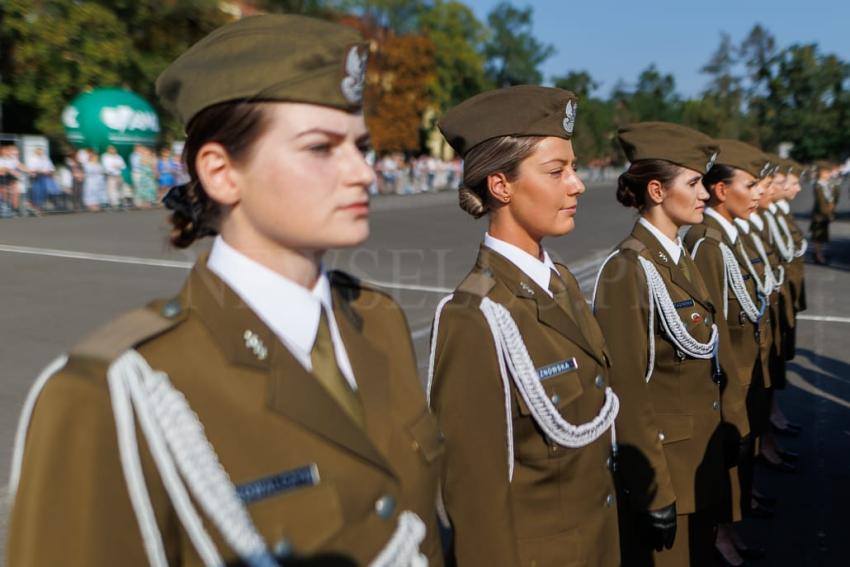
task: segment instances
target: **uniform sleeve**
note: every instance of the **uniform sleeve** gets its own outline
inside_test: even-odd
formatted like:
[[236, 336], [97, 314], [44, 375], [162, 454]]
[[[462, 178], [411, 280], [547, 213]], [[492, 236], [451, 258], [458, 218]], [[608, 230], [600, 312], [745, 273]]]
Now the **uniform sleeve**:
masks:
[[[706, 239], [699, 246], [693, 259], [709, 292], [709, 297], [716, 310], [714, 320], [717, 325], [720, 343], [719, 348], [720, 366], [726, 379], [721, 392], [722, 416], [724, 421], [734, 427], [740, 437], [746, 435], [750, 432], [746, 406], [746, 394], [751, 377], [747, 375], [749, 366], [744, 367], [739, 364], [724, 312], [725, 299], [724, 288], [726, 277], [722, 252], [716, 242]], [[728, 294], [734, 293], [729, 289]]]
[[474, 306], [449, 303], [443, 310], [437, 340], [432, 406], [445, 436], [446, 466], [443, 478], [443, 500], [455, 532], [455, 555], [459, 565], [515, 566], [520, 564], [516, 547], [508, 476], [507, 427], [504, 391], [492, 335], [482, 313]]
[[648, 290], [645, 276], [637, 261], [621, 252], [609, 260], [602, 269], [594, 303], [594, 312], [602, 330], [611, 356], [611, 386], [620, 399], [620, 410], [616, 422], [618, 446], [618, 480], [635, 508], [652, 510], [664, 507], [675, 501], [675, 494], [659, 435], [659, 429], [645, 376], [648, 366]]
[[[51, 378], [38, 400], [30, 423], [19, 484], [10, 515], [7, 557], [9, 565], [35, 567], [61, 565], [65, 567], [90, 567], [124, 565], [146, 565], [148, 561], [143, 546], [137, 521], [131, 506], [119, 459], [114, 422], [106, 382], [98, 383], [63, 371]], [[165, 507], [157, 505], [161, 490], [150, 490], [162, 534], [170, 520], [160, 513]], [[177, 542], [174, 538], [166, 540], [166, 553], [171, 564], [177, 564]]]

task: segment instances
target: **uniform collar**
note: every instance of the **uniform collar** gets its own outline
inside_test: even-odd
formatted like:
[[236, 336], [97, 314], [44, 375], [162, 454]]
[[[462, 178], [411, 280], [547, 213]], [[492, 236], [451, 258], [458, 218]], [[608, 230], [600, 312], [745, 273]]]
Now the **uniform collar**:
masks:
[[783, 199], [779, 199], [781, 200], [776, 201], [776, 204], [786, 215], [790, 213], [790, 205], [787, 200]]
[[764, 228], [764, 223], [763, 219], [759, 216], [758, 212], [755, 212], [750, 215], [749, 219], [752, 224], [761, 232]]
[[704, 213], [716, 221], [722, 228], [733, 245], [736, 242], [738, 237], [738, 231], [736, 227], [715, 210], [710, 207], [706, 207]]
[[338, 365], [349, 383], [356, 389], [356, 382], [333, 315], [331, 287], [326, 273], [323, 268], [313, 289], [308, 289], [256, 262], [230, 246], [221, 236], [216, 236], [206, 267], [232, 289], [257, 315], [291, 352], [306, 369], [311, 370], [310, 354], [316, 339], [322, 307], [327, 315]]
[[749, 234], [750, 230], [750, 225], [747, 219], [740, 218], [736, 218], [734, 221], [736, 226], [740, 229], [743, 234]]
[[768, 206], [768, 210], [773, 214], [776, 214], [777, 206], [775, 202], [771, 202]]
[[675, 242], [670, 239], [651, 223], [643, 217], [640, 217], [638, 221], [643, 227], [647, 229], [650, 233], [661, 245], [670, 257], [674, 264], [678, 264], [682, 252], [681, 239], [677, 237]]
[[485, 233], [483, 245], [504, 257], [518, 268], [551, 297], [552, 293], [549, 290], [549, 286], [552, 270], [557, 270], [547, 251], [543, 249], [543, 261], [538, 259], [516, 246]]

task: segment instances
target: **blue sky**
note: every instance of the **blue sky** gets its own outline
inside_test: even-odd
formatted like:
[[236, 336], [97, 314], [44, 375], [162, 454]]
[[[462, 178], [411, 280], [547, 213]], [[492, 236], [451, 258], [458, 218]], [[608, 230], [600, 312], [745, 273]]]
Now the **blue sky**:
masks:
[[[704, 88], [707, 78], [698, 71], [719, 45], [721, 31], [730, 33], [735, 44], [742, 40], [755, 23], [760, 23], [774, 35], [780, 48], [796, 43], [818, 43], [823, 52], [833, 53], [850, 62], [850, 0], [806, 0], [795, 2], [784, 0], [711, 0], [702, 2], [665, 0], [623, 1], [601, 0], [512, 0], [515, 6], [533, 6], [534, 32], [540, 40], [554, 45], [558, 52], [541, 66], [546, 80], [570, 70], [587, 70], [601, 84], [598, 94], [607, 95], [618, 79], [633, 83], [639, 72], [654, 62], [662, 72], [674, 74], [679, 94], [697, 96]], [[465, 0], [482, 21], [499, 0]]]

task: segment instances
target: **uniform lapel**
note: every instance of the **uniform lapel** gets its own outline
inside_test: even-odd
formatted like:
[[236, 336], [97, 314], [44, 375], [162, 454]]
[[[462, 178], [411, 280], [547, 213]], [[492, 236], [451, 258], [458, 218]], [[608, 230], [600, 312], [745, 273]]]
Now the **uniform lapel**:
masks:
[[[682, 289], [695, 300], [707, 308], [707, 295], [701, 287], [688, 279], [680, 268], [675, 265], [656, 237], [637, 222], [631, 235], [642, 242], [646, 247], [652, 260], [666, 276], [666, 278]], [[690, 261], [689, 268], [695, 281], [699, 276], [698, 268]], [[683, 257], [682, 262], [691, 260]], [[683, 251], [683, 256], [688, 255]]]
[[[255, 368], [268, 374], [267, 408], [394, 474], [392, 470], [362, 428], [352, 421], [320, 384], [295, 358], [289, 350], [235, 292], [206, 267], [207, 256], [203, 256], [196, 264], [181, 295], [181, 302], [200, 318], [231, 363]], [[347, 347], [350, 357], [353, 349]]]
[[335, 286], [333, 290], [334, 315], [349, 358], [358, 388], [359, 396], [363, 404], [368, 436], [384, 455], [389, 454], [392, 426], [390, 419], [390, 376], [388, 376], [388, 362], [384, 353], [373, 345], [371, 341], [362, 334], [363, 320], [352, 305], [351, 289], [339, 288]]
[[[507, 287], [513, 296], [532, 303], [536, 312], [538, 320], [561, 334], [595, 358], [599, 358], [599, 354], [592, 347], [578, 326], [556, 302], [528, 276], [512, 263], [497, 253], [482, 246], [479, 258], [478, 264], [481, 269], [489, 269], [495, 274], [500, 283]], [[510, 310], [511, 305], [504, 305]]]

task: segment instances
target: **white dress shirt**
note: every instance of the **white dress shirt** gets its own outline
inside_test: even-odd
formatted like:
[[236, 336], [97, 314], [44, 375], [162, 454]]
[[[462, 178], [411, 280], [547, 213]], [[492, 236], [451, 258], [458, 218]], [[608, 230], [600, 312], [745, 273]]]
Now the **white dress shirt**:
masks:
[[648, 230], [659, 242], [671, 258], [674, 264], [678, 264], [680, 258], [683, 251], [681, 241], [681, 239], [677, 236], [676, 242], [672, 240], [664, 234], [656, 227], [643, 217], [640, 217], [638, 222]]
[[543, 261], [529, 254], [518, 247], [485, 233], [484, 240], [484, 245], [504, 257], [518, 268], [551, 296], [553, 295], [549, 288], [552, 269], [558, 272], [548, 253], [543, 248]]
[[761, 232], [764, 228], [764, 221], [758, 214], [758, 212], [755, 212], [750, 215], [749, 219], [757, 228]]
[[776, 214], [777, 206], [775, 202], [771, 202], [768, 206], [768, 210], [773, 214], [775, 215]]
[[786, 214], [790, 214], [790, 205], [785, 199], [781, 199], [781, 200], [776, 201], [776, 205]]
[[358, 389], [352, 368], [333, 313], [331, 287], [323, 268], [312, 291], [303, 287], [249, 258], [226, 243], [221, 236], [216, 236], [209, 256], [207, 267], [227, 284], [275, 334], [306, 370], [312, 371], [311, 352], [317, 336], [321, 310], [326, 312], [338, 367], [353, 389]]
[[750, 230], [750, 226], [749, 222], [745, 219], [741, 218], [734, 219], [735, 224], [740, 231], [744, 234], [749, 234]]
[[736, 227], [720, 214], [710, 207], [706, 207], [704, 213], [717, 221], [722, 227], [733, 244], [736, 242], [738, 235], [738, 231]]

